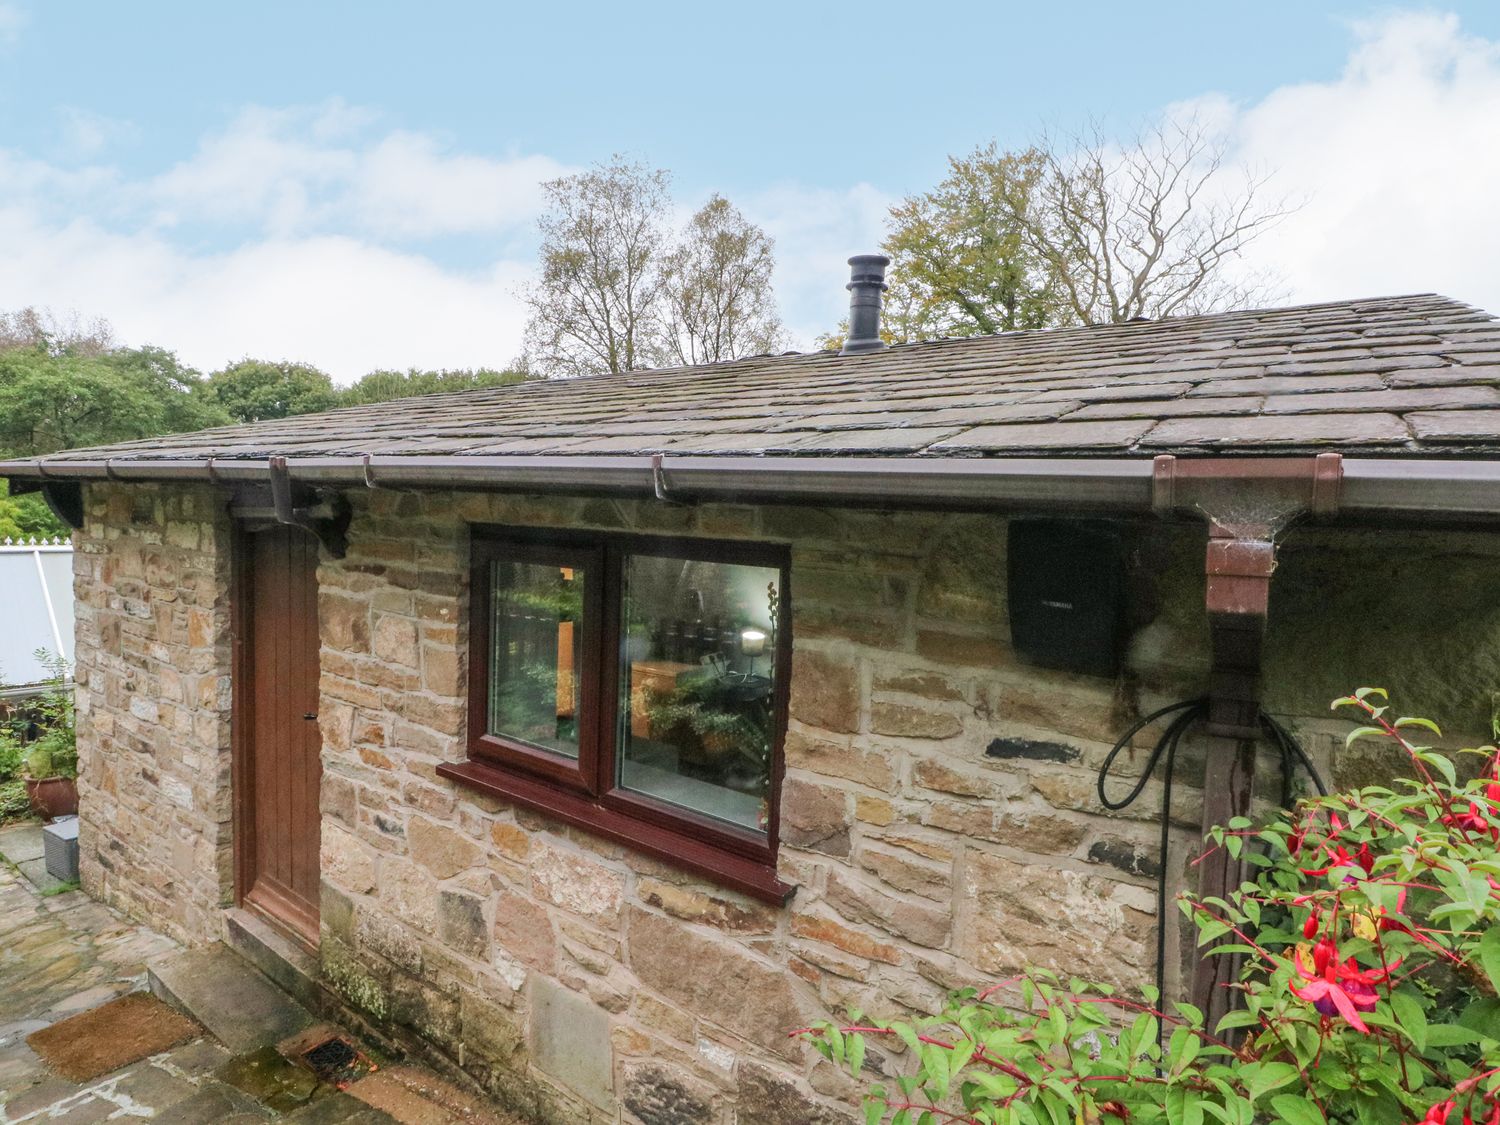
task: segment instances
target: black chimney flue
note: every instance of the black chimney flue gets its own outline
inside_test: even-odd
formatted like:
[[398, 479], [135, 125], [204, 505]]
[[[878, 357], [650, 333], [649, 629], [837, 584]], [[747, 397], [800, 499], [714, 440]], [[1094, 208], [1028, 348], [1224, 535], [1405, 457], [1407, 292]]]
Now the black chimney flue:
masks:
[[885, 281], [885, 271], [890, 263], [890, 258], [879, 253], [852, 256], [848, 261], [851, 268], [851, 279], [846, 287], [850, 293], [849, 329], [840, 355], [858, 354], [882, 350], [889, 346], [880, 338], [880, 318], [883, 293], [888, 287]]

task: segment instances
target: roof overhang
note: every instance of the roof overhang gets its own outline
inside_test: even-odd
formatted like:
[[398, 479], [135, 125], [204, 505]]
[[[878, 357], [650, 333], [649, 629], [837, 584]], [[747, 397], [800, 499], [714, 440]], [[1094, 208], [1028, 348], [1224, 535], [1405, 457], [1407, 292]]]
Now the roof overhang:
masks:
[[[652, 496], [663, 499], [960, 508], [1027, 508], [1152, 511], [1156, 458], [1055, 457], [991, 458], [856, 457], [355, 455], [287, 459], [291, 479], [308, 485], [493, 490], [535, 493]], [[1344, 457], [1339, 512], [1487, 520], [1500, 516], [1500, 461]], [[226, 484], [267, 480], [271, 473], [271, 459], [74, 459], [0, 461], [0, 476], [42, 482], [121, 481], [199, 481]], [[1248, 467], [1268, 457], [1236, 458]]]

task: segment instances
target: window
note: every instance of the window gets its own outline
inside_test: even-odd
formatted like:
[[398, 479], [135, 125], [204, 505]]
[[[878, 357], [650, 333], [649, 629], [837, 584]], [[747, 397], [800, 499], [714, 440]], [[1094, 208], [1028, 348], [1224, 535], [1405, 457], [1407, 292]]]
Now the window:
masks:
[[470, 760], [439, 768], [444, 775], [546, 812], [774, 902], [791, 893], [774, 871], [789, 646], [786, 549], [738, 542], [475, 529], [470, 630]]

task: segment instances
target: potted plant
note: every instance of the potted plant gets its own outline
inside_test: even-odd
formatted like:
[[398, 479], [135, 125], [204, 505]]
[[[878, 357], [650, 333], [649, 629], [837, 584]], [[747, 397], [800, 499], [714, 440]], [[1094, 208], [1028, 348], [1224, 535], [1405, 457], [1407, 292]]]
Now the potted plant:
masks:
[[24, 750], [22, 765], [24, 786], [33, 811], [47, 820], [78, 813], [76, 732], [72, 687], [67, 678], [67, 664], [62, 658], [39, 651], [38, 655], [53, 673], [48, 690], [32, 708], [35, 727], [41, 732]]

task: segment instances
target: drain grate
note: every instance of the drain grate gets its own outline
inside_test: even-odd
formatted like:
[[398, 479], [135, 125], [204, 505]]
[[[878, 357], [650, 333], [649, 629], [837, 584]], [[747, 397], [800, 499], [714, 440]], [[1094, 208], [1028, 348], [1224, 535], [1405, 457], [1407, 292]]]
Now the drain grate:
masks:
[[378, 1068], [374, 1063], [344, 1038], [332, 1037], [303, 1052], [302, 1060], [321, 1081], [342, 1089]]

